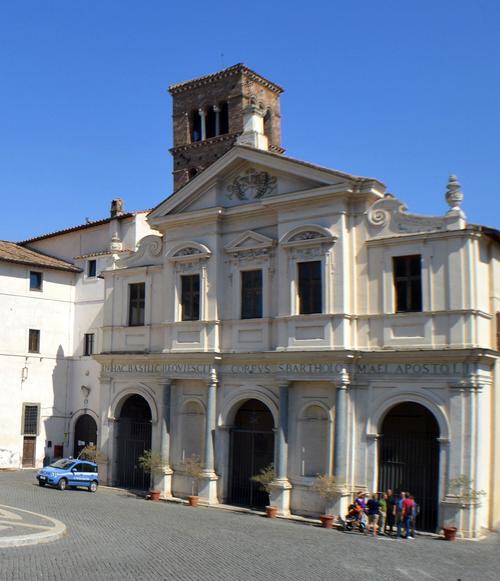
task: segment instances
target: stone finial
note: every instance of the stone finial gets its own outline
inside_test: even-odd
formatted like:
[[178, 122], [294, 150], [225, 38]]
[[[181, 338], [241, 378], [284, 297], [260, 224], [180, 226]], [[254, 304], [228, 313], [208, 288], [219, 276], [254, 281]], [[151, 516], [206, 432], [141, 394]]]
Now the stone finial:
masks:
[[111, 239], [110, 246], [110, 250], [113, 252], [121, 251], [123, 247], [122, 241], [120, 239], [117, 232], [114, 232]]
[[460, 188], [462, 188], [456, 176], [451, 174], [447, 186], [446, 196], [445, 194], [446, 200], [450, 207], [448, 214], [458, 214], [462, 215], [463, 213], [460, 207], [464, 197], [463, 193]]
[[111, 204], [110, 213], [110, 217], [113, 218], [120, 216], [124, 214], [124, 206], [123, 199], [119, 198], [117, 198], [112, 200]]

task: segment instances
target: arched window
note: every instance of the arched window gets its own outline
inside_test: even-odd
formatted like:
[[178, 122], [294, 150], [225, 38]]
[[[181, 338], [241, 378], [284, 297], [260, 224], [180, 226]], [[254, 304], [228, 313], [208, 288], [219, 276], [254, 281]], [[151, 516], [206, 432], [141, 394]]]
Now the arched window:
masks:
[[185, 404], [182, 413], [182, 437], [181, 462], [195, 455], [202, 459], [203, 455], [205, 424], [205, 413], [202, 406], [199, 402], [191, 401]]
[[300, 420], [300, 474], [303, 476], [313, 476], [326, 473], [327, 467], [328, 441], [328, 418], [327, 413], [323, 408], [318, 405], [311, 405], [305, 409]]

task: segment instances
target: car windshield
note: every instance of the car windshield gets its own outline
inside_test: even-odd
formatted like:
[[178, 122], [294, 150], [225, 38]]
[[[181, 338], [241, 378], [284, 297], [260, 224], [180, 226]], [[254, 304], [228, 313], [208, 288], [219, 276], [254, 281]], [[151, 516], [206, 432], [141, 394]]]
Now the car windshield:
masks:
[[70, 467], [74, 462], [74, 460], [61, 459], [51, 464], [50, 463], [50, 467], [62, 469], [66, 469]]

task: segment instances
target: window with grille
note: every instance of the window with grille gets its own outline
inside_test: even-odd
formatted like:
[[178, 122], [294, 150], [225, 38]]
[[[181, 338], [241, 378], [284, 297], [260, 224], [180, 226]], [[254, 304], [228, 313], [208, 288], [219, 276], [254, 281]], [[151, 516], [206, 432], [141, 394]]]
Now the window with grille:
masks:
[[23, 435], [37, 435], [38, 429], [39, 405], [35, 404], [24, 404], [23, 409]]
[[306, 314], [321, 313], [323, 308], [322, 303], [322, 286], [321, 261], [309, 261], [307, 262], [301, 262], [297, 263], [298, 269], [298, 287], [299, 309], [299, 314]]
[[250, 271], [241, 271], [241, 319], [262, 318], [262, 270], [254, 270]]
[[28, 351], [31, 353], [39, 353], [40, 351], [40, 330], [33, 329], [29, 329], [29, 340]]
[[89, 356], [93, 354], [94, 352], [95, 333], [87, 333], [85, 334], [84, 335], [84, 354], [85, 356]]
[[199, 320], [200, 316], [200, 274], [195, 274], [193, 275], [185, 275], [181, 276], [181, 319], [184, 321], [190, 321]]
[[145, 283], [134, 283], [129, 285], [129, 326], [143, 326], [145, 321]]
[[30, 290], [36, 290], [41, 291], [42, 289], [42, 281], [43, 279], [42, 272], [32, 271], [30, 271]]
[[421, 255], [411, 255], [407, 256], [393, 257], [393, 269], [395, 296], [395, 306], [396, 312], [418, 312], [422, 311], [422, 294]]

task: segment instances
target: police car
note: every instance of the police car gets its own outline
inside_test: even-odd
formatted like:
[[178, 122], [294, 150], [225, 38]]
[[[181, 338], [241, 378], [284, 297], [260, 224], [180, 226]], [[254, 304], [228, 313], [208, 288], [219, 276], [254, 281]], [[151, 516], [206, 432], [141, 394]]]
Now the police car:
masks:
[[96, 492], [99, 482], [98, 467], [96, 463], [86, 460], [73, 459], [61, 459], [39, 470], [36, 475], [39, 486], [43, 486], [48, 485], [56, 487], [60, 490], [64, 490], [68, 487], [85, 487], [91, 492]]

